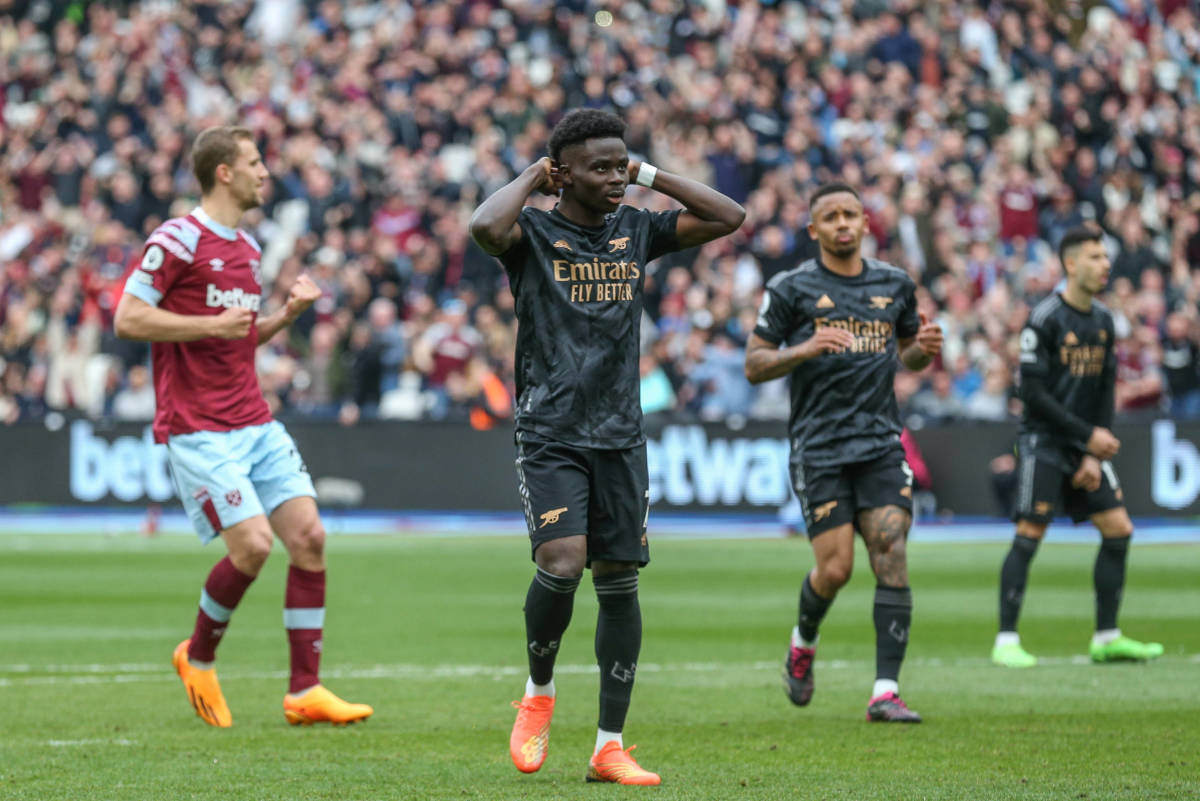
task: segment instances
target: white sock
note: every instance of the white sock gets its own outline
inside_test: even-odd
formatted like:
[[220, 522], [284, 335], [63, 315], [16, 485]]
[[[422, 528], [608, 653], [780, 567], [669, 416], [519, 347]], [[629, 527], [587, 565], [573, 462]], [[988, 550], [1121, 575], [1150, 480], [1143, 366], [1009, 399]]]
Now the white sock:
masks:
[[996, 635], [995, 646], [996, 648], [1013, 645], [1020, 645], [1020, 639], [1017, 632], [1005, 632], [1001, 631]]
[[192, 667], [203, 670], [208, 670], [213, 668], [215, 662], [202, 662], [188, 657], [187, 660]]
[[618, 732], [609, 732], [602, 729], [598, 729], [595, 749], [594, 753], [597, 753], [609, 742], [615, 741], [619, 747], [623, 748], [623, 744], [622, 733]]
[[1113, 629], [1099, 630], [1094, 633], [1092, 640], [1093, 645], [1103, 646], [1120, 637], [1121, 633], [1119, 628]]
[[898, 682], [894, 680], [882, 679], [877, 679], [874, 683], [871, 698], [876, 698], [886, 693], [890, 692], [898, 695]]
[[798, 626], [794, 626], [791, 635], [791, 643], [793, 647], [810, 648], [815, 649], [819, 639], [819, 634], [811, 641], [804, 640], [799, 631]]
[[528, 696], [545, 696], [554, 697], [556, 693], [553, 677], [548, 683], [543, 685], [535, 684], [531, 678], [527, 678], [525, 693]]

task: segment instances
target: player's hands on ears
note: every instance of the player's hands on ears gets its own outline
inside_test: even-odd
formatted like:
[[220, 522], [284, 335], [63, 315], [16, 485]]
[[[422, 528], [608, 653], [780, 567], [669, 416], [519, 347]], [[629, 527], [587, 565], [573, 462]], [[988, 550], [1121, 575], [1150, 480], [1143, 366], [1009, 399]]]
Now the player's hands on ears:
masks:
[[848, 330], [827, 326], [822, 326], [807, 340], [801, 345], [802, 351], [809, 359], [827, 353], [839, 353], [851, 349], [854, 344], [854, 336]]
[[563, 178], [558, 166], [548, 157], [543, 157], [534, 165], [541, 173], [539, 180], [534, 189], [542, 194], [550, 196], [557, 196], [562, 188]]
[[1083, 489], [1089, 493], [1099, 489], [1101, 481], [1101, 461], [1088, 453], [1083, 458], [1079, 467], [1073, 476], [1071, 482], [1072, 487]]
[[310, 307], [321, 297], [322, 291], [306, 273], [302, 273], [297, 278], [290, 290], [287, 302], [287, 316], [293, 320]]
[[1100, 460], [1109, 460], [1116, 456], [1120, 448], [1120, 441], [1106, 428], [1097, 426], [1092, 431], [1087, 443], [1087, 449], [1088, 453]]
[[937, 356], [941, 351], [943, 344], [943, 333], [940, 327], [936, 322], [929, 319], [924, 312], [919, 314], [920, 324], [916, 337], [916, 341], [922, 352], [931, 357]]
[[212, 331], [211, 335], [223, 339], [233, 340], [242, 339], [249, 335], [254, 320], [254, 313], [248, 309], [236, 306], [227, 309], [211, 318]]

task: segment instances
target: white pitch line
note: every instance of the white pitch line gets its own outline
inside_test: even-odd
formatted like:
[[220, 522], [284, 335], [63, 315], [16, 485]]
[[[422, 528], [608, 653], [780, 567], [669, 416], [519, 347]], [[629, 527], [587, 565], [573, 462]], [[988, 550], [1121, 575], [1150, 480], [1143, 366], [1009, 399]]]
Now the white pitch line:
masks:
[[[86, 665], [16, 665], [0, 666], [0, 673], [16, 673], [47, 672], [55, 675], [0, 677], [0, 688], [24, 686], [121, 684], [151, 682], [172, 682], [177, 680], [172, 670], [160, 665], [110, 665], [90, 664]], [[322, 672], [325, 677], [333, 679], [432, 679], [489, 677], [497, 680], [523, 677], [528, 673], [525, 666], [510, 665], [444, 664], [438, 665], [393, 664], [356, 667], [329, 668]], [[640, 674], [688, 673], [728, 673], [747, 674], [779, 671], [780, 661], [757, 661], [740, 663], [704, 662], [670, 663], [647, 663], [637, 666]], [[907, 660], [905, 665], [918, 668], [981, 668], [990, 666], [990, 660], [981, 656], [955, 659], [925, 658]], [[825, 670], [860, 669], [874, 665], [874, 660], [816, 660], [816, 666]], [[234, 679], [282, 679], [288, 676], [287, 671], [245, 671], [233, 670], [221, 675]], [[1039, 664], [1045, 666], [1073, 666], [1090, 664], [1088, 656], [1076, 655], [1065, 657], [1039, 657]], [[586, 675], [598, 672], [595, 664], [566, 664], [555, 666], [556, 673], [564, 675]], [[1188, 663], [1200, 664], [1200, 654], [1189, 654], [1182, 657]]]
[[124, 739], [107, 740], [103, 739], [93, 739], [59, 740], [54, 739], [46, 741], [46, 744], [52, 747], [77, 747], [97, 745], [105, 745], [128, 746], [137, 745], [136, 741]]

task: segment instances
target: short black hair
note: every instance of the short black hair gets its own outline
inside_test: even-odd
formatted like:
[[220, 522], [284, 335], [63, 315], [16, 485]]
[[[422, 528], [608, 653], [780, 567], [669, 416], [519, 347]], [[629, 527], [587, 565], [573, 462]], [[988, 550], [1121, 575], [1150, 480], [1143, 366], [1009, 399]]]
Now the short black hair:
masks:
[[558, 164], [563, 148], [597, 138], [624, 138], [626, 123], [618, 116], [610, 112], [594, 109], [576, 109], [566, 114], [554, 127], [549, 138], [548, 149], [551, 159]]
[[853, 187], [848, 184], [840, 182], [831, 182], [819, 186], [809, 197], [809, 208], [810, 212], [820, 198], [832, 194], [844, 192], [848, 193], [855, 197], [861, 204], [861, 197], [857, 191]]
[[1103, 235], [1100, 229], [1091, 225], [1079, 225], [1071, 228], [1064, 234], [1060, 242], [1058, 250], [1059, 257], [1065, 267], [1067, 252], [1072, 252], [1082, 244], [1088, 242], [1103, 242]]

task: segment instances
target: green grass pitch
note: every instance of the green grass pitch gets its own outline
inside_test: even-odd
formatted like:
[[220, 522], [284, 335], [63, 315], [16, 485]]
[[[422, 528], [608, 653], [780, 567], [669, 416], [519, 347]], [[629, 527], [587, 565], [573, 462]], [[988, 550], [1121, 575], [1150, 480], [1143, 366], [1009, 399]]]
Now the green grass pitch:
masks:
[[994, 632], [996, 579], [1005, 544], [911, 544], [910, 564], [916, 604], [911, 644], [901, 680], [904, 696], [927, 720], [919, 726], [869, 725], [862, 719], [873, 674], [872, 579], [860, 548], [857, 573], [827, 617], [816, 667], [817, 694], [808, 709], [793, 708], [782, 693], [780, 671], [801, 577], [813, 559], [803, 540], [660, 541], [640, 584], [646, 636], [626, 736], [642, 764], [665, 777], [660, 789], [585, 785], [583, 778], [594, 737], [597, 680], [593, 665], [594, 595], [585, 579], [560, 658], [559, 701], [547, 763], [538, 775], [520, 775], [507, 759], [507, 737], [525, 676], [521, 608], [531, 572], [526, 542], [518, 538], [332, 537], [323, 678], [336, 693], [376, 706], [368, 723], [340, 729], [288, 727], [280, 711], [288, 658], [281, 622], [285, 557], [279, 547], [237, 613], [220, 652], [219, 670], [235, 721], [232, 730], [212, 730], [196, 718], [168, 661], [173, 646], [189, 633], [203, 577], [222, 552], [183, 537], [0, 536], [0, 800], [255, 799], [563, 799], [650, 796], [661, 799], [1200, 799], [1200, 546], [1134, 545], [1121, 621], [1130, 636], [1164, 642], [1167, 654], [1152, 665], [1093, 666], [1082, 659], [1092, 627], [1092, 546], [1046, 543], [1034, 563], [1022, 627], [1024, 643], [1046, 663], [1023, 672], [994, 668], [987, 659]]

